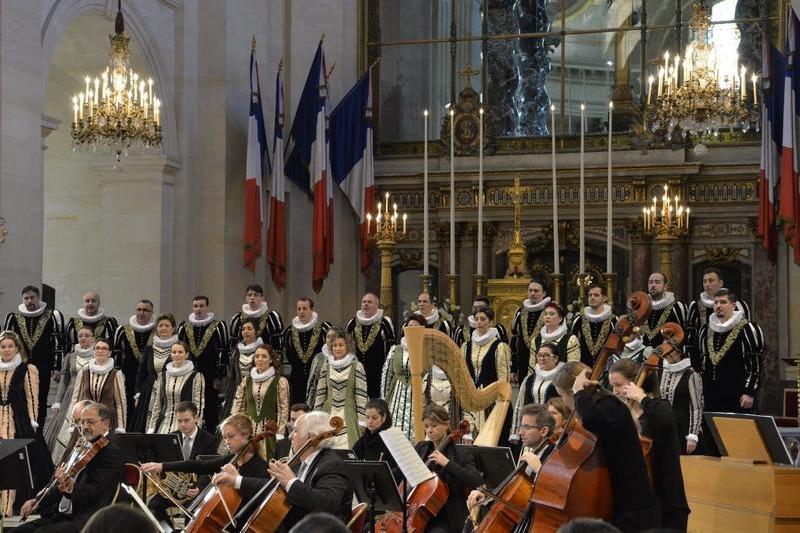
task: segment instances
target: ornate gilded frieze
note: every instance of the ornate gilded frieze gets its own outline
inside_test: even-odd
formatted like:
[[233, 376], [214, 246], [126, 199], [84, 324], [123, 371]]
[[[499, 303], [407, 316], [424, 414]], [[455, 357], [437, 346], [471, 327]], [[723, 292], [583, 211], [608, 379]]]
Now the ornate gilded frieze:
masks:
[[754, 178], [745, 180], [707, 181], [697, 182], [691, 181], [687, 183], [688, 202], [714, 203], [732, 203], [753, 202], [757, 201], [756, 193], [757, 189], [757, 180]]

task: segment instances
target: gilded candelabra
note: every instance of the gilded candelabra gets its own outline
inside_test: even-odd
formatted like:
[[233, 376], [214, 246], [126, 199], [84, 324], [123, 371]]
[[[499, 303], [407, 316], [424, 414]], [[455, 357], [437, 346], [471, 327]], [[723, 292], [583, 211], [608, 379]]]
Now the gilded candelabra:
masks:
[[671, 270], [673, 250], [673, 246], [679, 238], [688, 234], [690, 212], [690, 208], [683, 204], [679, 194], [670, 197], [668, 185], [664, 184], [664, 192], [660, 200], [655, 195], [651, 206], [643, 208], [643, 225], [644, 233], [653, 238], [659, 244], [660, 262], [660, 271], [665, 275], [667, 279], [671, 279]]
[[593, 276], [588, 273], [579, 273], [576, 279], [576, 284], [580, 293], [578, 298], [581, 306], [585, 305], [586, 301], [586, 291], [589, 286], [593, 283]]
[[[386, 316], [391, 317], [393, 313], [393, 292], [391, 264], [394, 250], [399, 240], [407, 234], [407, 214], [399, 212], [396, 202], [390, 205], [390, 197], [387, 191], [384, 202], [378, 202], [376, 215], [367, 212], [367, 234], [374, 239], [380, 252], [381, 264], [380, 291], [380, 300]], [[374, 222], [374, 233], [371, 233]]]

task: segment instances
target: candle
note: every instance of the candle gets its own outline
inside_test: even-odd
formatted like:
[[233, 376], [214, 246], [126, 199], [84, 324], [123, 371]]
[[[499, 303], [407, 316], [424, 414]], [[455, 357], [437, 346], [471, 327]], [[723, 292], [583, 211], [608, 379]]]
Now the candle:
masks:
[[740, 71], [740, 97], [743, 102], [746, 98], [746, 68], [743, 64]]
[[613, 117], [613, 101], [609, 103], [608, 150], [607, 188], [607, 228], [606, 251], [607, 256], [606, 261], [606, 272], [610, 274], [612, 271], [612, 197], [613, 193], [612, 176], [612, 149]]
[[85, 80], [85, 94], [88, 94], [90, 89], [90, 81], [91, 81], [89, 76], [86, 76], [84, 82]]
[[584, 156], [585, 110], [585, 104], [582, 103], [580, 108], [581, 112], [580, 123], [580, 173], [579, 196], [579, 275], [585, 272], [584, 224]]
[[85, 97], [84, 93], [79, 93], [79, 118], [83, 120], [83, 115], [84, 101]]
[[367, 228], [366, 232], [368, 236], [370, 232], [370, 230], [372, 217], [371, 213], [367, 213], [366, 217], [367, 219]]
[[77, 125], [78, 119], [78, 108], [77, 97], [73, 96], [72, 100], [73, 106], [73, 123]]
[[428, 259], [429, 255], [429, 234], [428, 191], [428, 111], [426, 108], [423, 113], [424, 117], [424, 165], [423, 216], [423, 274], [427, 276], [429, 273]]
[[449, 113], [450, 115], [450, 275], [455, 275], [455, 198], [454, 175], [454, 110], [451, 105]]
[[550, 105], [551, 115], [551, 155], [552, 177], [553, 224], [553, 250], [554, 272], [556, 275], [560, 274], [559, 247], [558, 208], [558, 194], [556, 178], [557, 177], [556, 162], [556, 145], [555, 112], [555, 105]]
[[643, 226], [646, 231], [648, 228], [648, 209], [644, 206], [642, 210], [643, 214]]
[[477, 245], [478, 249], [477, 256], [477, 273], [480, 277], [483, 273], [483, 234], [482, 230], [483, 220], [483, 129], [484, 109], [481, 107], [479, 111], [479, 179], [478, 202], [478, 226]]
[[686, 226], [688, 230], [689, 224], [689, 217], [690, 209], [688, 206], [685, 211], [686, 217]]
[[95, 77], [94, 82], [94, 89], [93, 93], [94, 97], [94, 104], [96, 105], [98, 104], [99, 92], [99, 82], [100, 82], [99, 78]]
[[658, 92], [657, 96], [661, 96], [663, 91], [663, 86], [664, 72], [662, 68], [659, 68], [658, 75]]
[[652, 87], [653, 85], [654, 79], [652, 75], [650, 75], [648, 79], [648, 84], [647, 101], [647, 105], [651, 104]]
[[757, 75], [753, 74], [751, 80], [752, 78], [753, 94], [753, 104], [756, 105], [758, 104], [757, 91], [756, 85], [757, 81]]
[[407, 213], [403, 213], [402, 217], [403, 225], [403, 234], [405, 235], [407, 231], [406, 225], [407, 223]]

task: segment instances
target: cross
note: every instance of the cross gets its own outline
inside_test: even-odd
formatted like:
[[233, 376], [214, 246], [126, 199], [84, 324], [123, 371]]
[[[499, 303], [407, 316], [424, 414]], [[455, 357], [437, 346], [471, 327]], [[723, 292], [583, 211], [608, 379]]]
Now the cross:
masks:
[[466, 87], [471, 87], [471, 77], [479, 75], [480, 71], [476, 68], [470, 64], [468, 64], [459, 71], [460, 76], [466, 78], [465, 83], [466, 81]]

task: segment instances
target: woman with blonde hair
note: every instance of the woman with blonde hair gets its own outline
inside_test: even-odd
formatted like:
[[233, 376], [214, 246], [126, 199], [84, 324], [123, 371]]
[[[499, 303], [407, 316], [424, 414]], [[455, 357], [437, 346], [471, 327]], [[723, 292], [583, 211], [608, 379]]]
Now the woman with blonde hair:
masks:
[[183, 401], [192, 401], [198, 408], [198, 417], [202, 418], [204, 410], [205, 390], [206, 385], [203, 374], [195, 370], [194, 363], [188, 360], [189, 350], [188, 344], [182, 341], [177, 341], [171, 346], [171, 362], [166, 364], [164, 371], [154, 385], [148, 413], [147, 433], [172, 433], [178, 429], [177, 413], [174, 406]]

